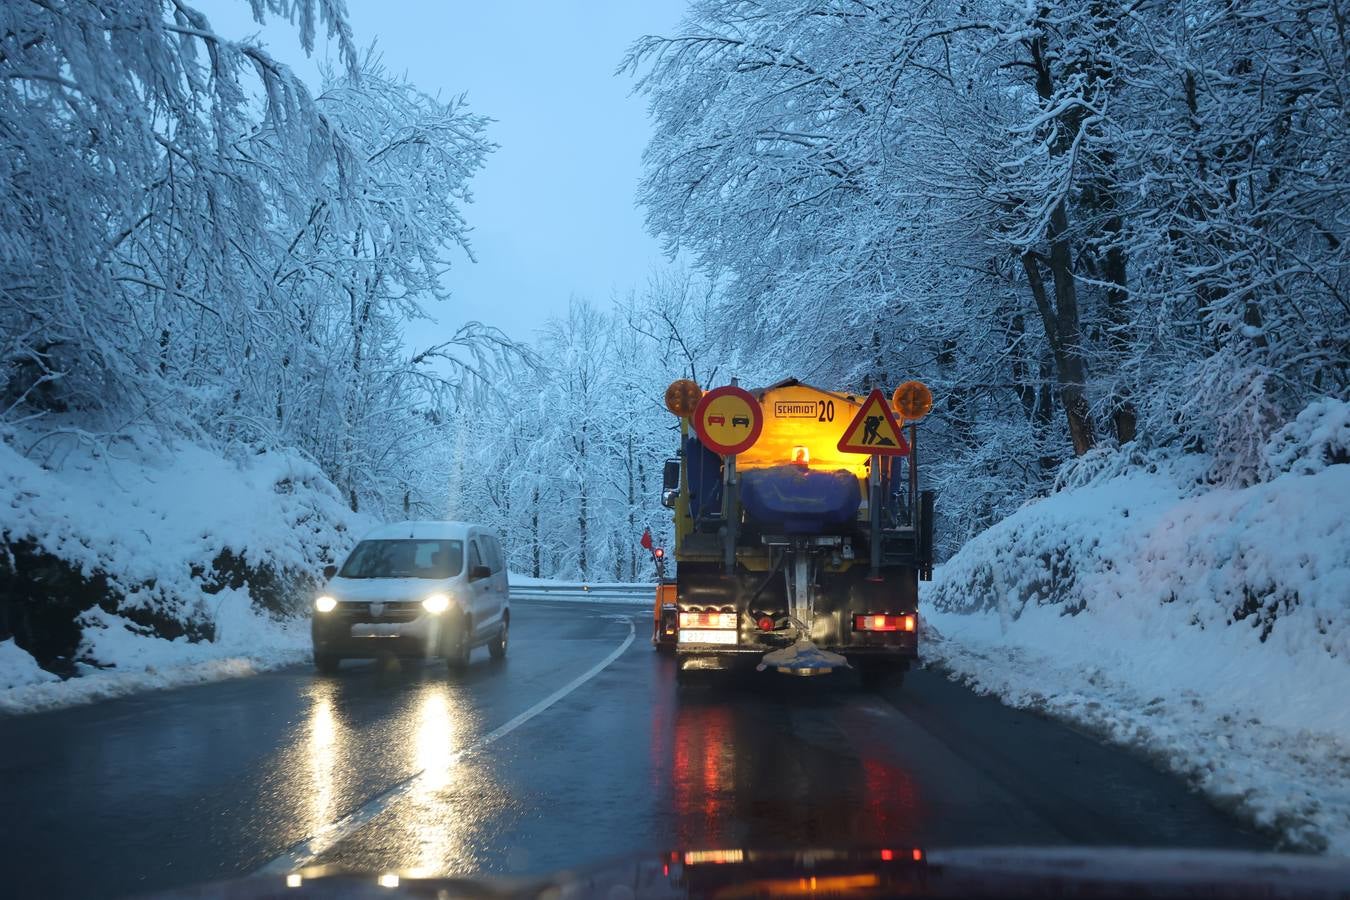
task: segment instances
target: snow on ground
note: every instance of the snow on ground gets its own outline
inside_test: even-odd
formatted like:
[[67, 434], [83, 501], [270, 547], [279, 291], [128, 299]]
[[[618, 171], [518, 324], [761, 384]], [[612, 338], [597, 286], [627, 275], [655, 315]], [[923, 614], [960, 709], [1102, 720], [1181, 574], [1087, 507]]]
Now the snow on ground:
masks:
[[292, 452], [250, 454], [236, 460], [185, 440], [165, 443], [134, 432], [103, 449], [80, 443], [47, 441], [40, 452], [20, 453], [9, 443], [0, 443], [0, 525], [7, 540], [34, 539], [43, 549], [80, 568], [86, 575], [101, 571], [135, 601], [172, 603], [174, 598], [198, 598], [200, 585], [192, 574], [192, 565], [207, 565], [226, 548], [280, 566], [313, 567], [328, 544], [343, 553], [355, 539], [337, 534], [340, 527], [357, 536], [374, 523], [350, 512], [318, 467]]
[[[284, 595], [287, 573], [317, 574], [325, 562], [342, 555], [373, 522], [351, 512], [316, 466], [294, 453], [246, 454], [236, 458], [183, 440], [168, 443], [149, 435], [134, 433], [107, 443], [53, 439], [21, 452], [25, 442], [0, 443], [0, 526], [5, 544], [30, 541], [88, 577], [104, 575], [113, 595], [80, 613], [81, 636], [73, 678], [62, 681], [43, 671], [13, 640], [0, 642], [0, 711], [19, 712], [83, 702], [145, 689], [217, 679], [300, 661], [308, 656], [308, 623], [263, 610], [247, 587], [224, 587], [214, 593], [204, 589], [203, 577], [222, 550], [244, 557], [252, 567], [264, 562], [282, 576], [279, 589]], [[215, 635], [212, 641], [166, 640], [131, 619], [204, 625]]]
[[1078, 723], [1112, 741], [1137, 749], [1184, 777], [1218, 803], [1279, 834], [1284, 845], [1350, 855], [1350, 530], [1344, 527], [1350, 465], [1309, 465], [1306, 453], [1296, 465], [1286, 459], [1270, 481], [1245, 488], [1197, 489], [1193, 464], [1130, 467], [1028, 506], [971, 541], [925, 587], [925, 656], [962, 680], [1015, 706], [1031, 708]]
[[9, 691], [15, 688], [60, 681], [57, 676], [41, 668], [30, 654], [19, 648], [13, 639], [0, 641], [0, 692]]
[[537, 578], [513, 572], [508, 572], [509, 582], [512, 586], [532, 587], [537, 586], [560, 586], [575, 585], [579, 582], [569, 582], [557, 579], [543, 578]]
[[[191, 643], [182, 638], [168, 641], [135, 633], [122, 618], [104, 615], [109, 622], [106, 631], [93, 639], [103, 657], [118, 660], [114, 667], [105, 669], [81, 664], [81, 676], [62, 681], [40, 669], [36, 669], [52, 679], [0, 691], [0, 712], [18, 714], [76, 705], [147, 691], [240, 677], [309, 660], [311, 651], [308, 621], [267, 622], [255, 617], [249, 631], [256, 639], [250, 642], [242, 632], [225, 641]], [[0, 685], [4, 684], [4, 663], [0, 661]]]

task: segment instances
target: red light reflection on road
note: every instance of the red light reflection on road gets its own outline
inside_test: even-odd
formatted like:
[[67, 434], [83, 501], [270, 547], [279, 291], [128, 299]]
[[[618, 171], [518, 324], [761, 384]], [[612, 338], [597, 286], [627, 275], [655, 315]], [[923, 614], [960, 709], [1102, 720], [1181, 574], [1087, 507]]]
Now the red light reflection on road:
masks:
[[735, 755], [733, 741], [731, 710], [722, 706], [682, 707], [676, 714], [672, 779], [676, 815], [682, 844], [687, 844], [696, 837], [704, 837], [716, 834], [730, 811], [729, 802], [735, 787]]
[[873, 758], [865, 758], [862, 762], [864, 785], [864, 815], [866, 827], [877, 837], [886, 837], [912, 833], [918, 798], [918, 791], [909, 773], [902, 769]]

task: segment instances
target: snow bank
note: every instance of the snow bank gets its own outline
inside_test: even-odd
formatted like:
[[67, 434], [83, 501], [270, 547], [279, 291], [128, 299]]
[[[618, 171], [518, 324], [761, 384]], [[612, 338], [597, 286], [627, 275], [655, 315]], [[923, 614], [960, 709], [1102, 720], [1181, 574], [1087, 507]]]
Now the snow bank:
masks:
[[1350, 465], [1318, 464], [1344, 452], [1344, 404], [1330, 404], [1297, 423], [1308, 440], [1276, 440], [1270, 481], [1244, 488], [1202, 489], [1196, 484], [1203, 462], [1129, 466], [1032, 504], [973, 539], [939, 571], [926, 596], [927, 655], [979, 689], [996, 693], [1009, 703], [1063, 716], [1152, 755], [1221, 804], [1274, 831], [1289, 845], [1350, 854], [1350, 569], [1350, 530], [1343, 527], [1350, 490]]
[[0, 444], [0, 524], [8, 544], [26, 538], [89, 575], [104, 572], [132, 604], [196, 602], [201, 578], [192, 567], [208, 565], [225, 550], [272, 566], [312, 569], [334, 543], [348, 544], [341, 532], [368, 527], [370, 522], [351, 513], [317, 466], [290, 452], [263, 453], [232, 460], [214, 451], [184, 441], [165, 445], [134, 433], [105, 449], [48, 441], [44, 448], [61, 450], [45, 457], [58, 466], [46, 469], [8, 444]]
[[110, 615], [109, 634], [102, 636], [100, 651], [119, 661], [107, 670], [81, 663], [79, 676], [62, 680], [30, 663], [49, 680], [3, 690], [3, 675], [0, 673], [0, 712], [18, 714], [75, 705], [147, 691], [234, 678], [308, 661], [311, 653], [308, 621], [269, 622], [257, 617], [255, 632], [263, 639], [255, 645], [240, 641], [221, 642], [190, 642], [181, 637], [172, 641], [136, 634], [130, 623]]
[[33, 657], [17, 646], [13, 639], [0, 641], [0, 692], [7, 691], [17, 687], [60, 681], [57, 676], [42, 669]]
[[[0, 444], [0, 530], [9, 563], [6, 576], [28, 595], [2, 598], [19, 644], [41, 641], [46, 620], [22, 627], [37, 610], [71, 603], [78, 646], [64, 667], [78, 677], [34, 683], [32, 658], [11, 641], [0, 644], [0, 709], [17, 711], [85, 701], [155, 686], [194, 682], [298, 661], [306, 655], [307, 630], [289, 619], [301, 610], [309, 586], [324, 564], [343, 552], [372, 521], [352, 513], [318, 468], [295, 453], [248, 454], [236, 459], [188, 442], [167, 443], [135, 432], [107, 443], [51, 437], [22, 453], [13, 443]], [[56, 561], [73, 575], [54, 590], [41, 573], [21, 571], [36, 558]]]

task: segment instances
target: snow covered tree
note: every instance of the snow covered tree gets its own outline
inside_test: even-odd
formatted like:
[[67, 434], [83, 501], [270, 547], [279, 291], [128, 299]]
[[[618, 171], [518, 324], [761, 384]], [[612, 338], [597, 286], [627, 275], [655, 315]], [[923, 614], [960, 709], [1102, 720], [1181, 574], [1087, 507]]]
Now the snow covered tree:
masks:
[[483, 135], [487, 120], [466, 111], [462, 100], [439, 101], [387, 73], [376, 57], [357, 58], [341, 4], [327, 0], [254, 0], [254, 13], [293, 19], [308, 50], [320, 25], [337, 40], [344, 68], [328, 74], [318, 96], [256, 45], [220, 39], [200, 13], [178, 1], [6, 5], [0, 12], [0, 360], [4, 370], [0, 419], [6, 427], [96, 435], [148, 424], [244, 450], [296, 446], [321, 464], [356, 509], [422, 509], [445, 492], [420, 461], [461, 393], [494, 376], [515, 348], [501, 333], [470, 324], [442, 346], [408, 349], [403, 326], [426, 315], [426, 303], [443, 298], [440, 279], [455, 252], [468, 255], [468, 184], [492, 148]]
[[1219, 478], [1250, 470], [1263, 438], [1320, 393], [1346, 394], [1345, 194], [1347, 53], [1338, 4], [1316, 0], [1145, 5], [1112, 2], [902, 2], [700, 0], [677, 35], [638, 40], [624, 64], [650, 98], [656, 124], [640, 194], [652, 231], [722, 284], [723, 315], [741, 348], [767, 360], [803, 360], [796, 375], [859, 388], [913, 374], [935, 385], [940, 402], [928, 429], [950, 486], [972, 498], [981, 493], [970, 473], [998, 472], [1004, 489], [962, 510], [968, 521], [986, 522], [1028, 494], [1048, 489], [1057, 463], [1102, 443], [1182, 444], [1216, 454]]

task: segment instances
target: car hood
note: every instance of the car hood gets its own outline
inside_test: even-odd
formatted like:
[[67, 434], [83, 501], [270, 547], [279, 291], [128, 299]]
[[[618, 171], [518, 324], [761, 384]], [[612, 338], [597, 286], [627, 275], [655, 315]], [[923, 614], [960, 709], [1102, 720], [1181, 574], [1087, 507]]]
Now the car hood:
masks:
[[452, 581], [447, 579], [389, 578], [354, 579], [336, 577], [330, 580], [324, 591], [339, 601], [358, 602], [378, 602], [419, 601], [434, 593], [452, 593]]
[[1112, 848], [983, 848], [932, 850], [897, 848], [866, 849], [759, 850], [745, 849], [690, 850], [646, 855], [535, 878], [432, 878], [396, 873], [354, 873], [318, 867], [284, 875], [268, 875], [215, 885], [153, 895], [162, 898], [334, 897], [344, 898], [453, 897], [552, 898], [625, 896], [643, 898], [799, 896], [1028, 897], [1129, 897], [1302, 898], [1344, 896], [1350, 888], [1350, 859], [1249, 852]]

